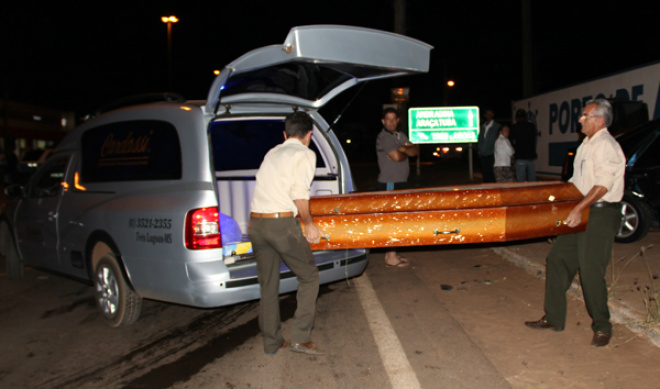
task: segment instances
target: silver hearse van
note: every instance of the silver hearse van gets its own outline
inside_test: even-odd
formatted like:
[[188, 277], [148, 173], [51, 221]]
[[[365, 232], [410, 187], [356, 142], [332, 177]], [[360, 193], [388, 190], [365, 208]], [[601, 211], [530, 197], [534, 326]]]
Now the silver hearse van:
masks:
[[[284, 116], [298, 109], [310, 114], [314, 122], [312, 150], [317, 154], [317, 166], [311, 195], [341, 194], [355, 191], [348, 163], [339, 141], [317, 109], [346, 89], [362, 81], [428, 71], [431, 45], [396, 34], [362, 28], [325, 25], [292, 28], [284, 43], [250, 51], [227, 66], [215, 80], [205, 101], [187, 101], [174, 95], [164, 95], [154, 102], [122, 106], [103, 112], [68, 135], [25, 185], [7, 188], [8, 201], [0, 222], [0, 243], [7, 260], [8, 277], [21, 278], [24, 264], [91, 281], [95, 288], [98, 307], [111, 326], [131, 325], [139, 318], [143, 298], [201, 307], [216, 307], [259, 298], [255, 261], [245, 241], [255, 174], [267, 150], [282, 142]], [[314, 252], [322, 284], [359, 275], [366, 268], [368, 251], [361, 249]], [[296, 290], [296, 279], [287, 267], [282, 264], [280, 293]]]

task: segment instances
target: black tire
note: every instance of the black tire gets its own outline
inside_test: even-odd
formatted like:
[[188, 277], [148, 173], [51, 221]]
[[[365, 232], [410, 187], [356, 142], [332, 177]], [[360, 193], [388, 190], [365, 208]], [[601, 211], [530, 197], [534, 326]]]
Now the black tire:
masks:
[[621, 243], [631, 243], [641, 239], [646, 236], [649, 231], [653, 216], [653, 213], [647, 204], [629, 195], [625, 195], [622, 201], [622, 222], [614, 241]]
[[102, 315], [112, 327], [117, 327], [130, 325], [136, 322], [140, 316], [142, 304], [142, 300], [128, 283], [125, 278], [119, 263], [113, 254], [106, 254], [99, 261], [94, 270], [94, 285], [96, 292], [96, 303]]
[[0, 246], [2, 253], [5, 257], [6, 267], [6, 275], [8, 279], [15, 280], [22, 279], [24, 276], [24, 266], [18, 255], [13, 235], [10, 230], [9, 226], [5, 221], [0, 224]]

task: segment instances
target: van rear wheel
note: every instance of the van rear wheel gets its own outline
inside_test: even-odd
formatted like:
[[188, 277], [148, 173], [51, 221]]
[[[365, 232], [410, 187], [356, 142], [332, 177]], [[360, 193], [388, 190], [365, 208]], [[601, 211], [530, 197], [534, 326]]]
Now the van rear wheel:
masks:
[[106, 254], [99, 261], [94, 271], [94, 284], [96, 292], [96, 298], [97, 306], [103, 316], [111, 326], [118, 327], [133, 324], [138, 320], [141, 312], [142, 300], [128, 283], [125, 278], [117, 260], [112, 254]]

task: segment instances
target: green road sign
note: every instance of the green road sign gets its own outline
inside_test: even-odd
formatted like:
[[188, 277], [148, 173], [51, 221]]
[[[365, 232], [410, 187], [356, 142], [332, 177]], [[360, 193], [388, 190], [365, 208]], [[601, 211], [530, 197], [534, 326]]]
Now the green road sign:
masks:
[[411, 143], [416, 144], [451, 143], [475, 143], [478, 141], [479, 125], [479, 107], [435, 107], [431, 108], [409, 108], [409, 139]]

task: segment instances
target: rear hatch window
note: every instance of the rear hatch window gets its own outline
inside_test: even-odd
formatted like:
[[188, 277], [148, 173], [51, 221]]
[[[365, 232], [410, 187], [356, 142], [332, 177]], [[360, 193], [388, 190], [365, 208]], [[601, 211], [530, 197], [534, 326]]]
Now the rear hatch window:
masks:
[[[275, 146], [284, 142], [283, 132], [284, 128], [284, 119], [248, 119], [247, 120], [225, 121], [216, 121], [211, 124], [210, 133], [213, 159], [216, 171], [254, 170], [258, 169], [266, 153]], [[311, 142], [310, 147], [317, 156], [317, 168], [324, 167], [324, 161], [315, 143]]]
[[274, 66], [245, 73], [238, 77], [231, 78], [227, 83], [223, 91], [224, 97], [238, 94], [259, 92], [280, 94], [292, 96], [312, 101], [320, 99], [337, 86], [350, 79], [351, 77], [336, 70], [315, 64], [307, 63], [286, 63], [278, 66]]

